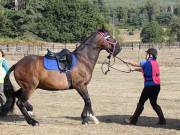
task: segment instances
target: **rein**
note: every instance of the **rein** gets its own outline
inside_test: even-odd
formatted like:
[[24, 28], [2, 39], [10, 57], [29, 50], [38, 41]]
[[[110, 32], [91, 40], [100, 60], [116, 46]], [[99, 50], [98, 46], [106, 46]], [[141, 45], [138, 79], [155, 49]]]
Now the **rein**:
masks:
[[[107, 73], [111, 70], [109, 69], [113, 69], [120, 72], [127, 73], [131, 73], [132, 72], [131, 68], [129, 64], [125, 63], [125, 61], [120, 58], [116, 56], [116, 58], [115, 56], [112, 65], [111, 62], [111, 54], [107, 57], [108, 61], [107, 63], [106, 59], [102, 64], [101, 69], [103, 74], [107, 75]], [[119, 60], [125, 64], [129, 70], [121, 70], [114, 67], [112, 66], [114, 65], [116, 61], [115, 58]], [[105, 72], [104, 70], [104, 66], [107, 66], [107, 70]]]

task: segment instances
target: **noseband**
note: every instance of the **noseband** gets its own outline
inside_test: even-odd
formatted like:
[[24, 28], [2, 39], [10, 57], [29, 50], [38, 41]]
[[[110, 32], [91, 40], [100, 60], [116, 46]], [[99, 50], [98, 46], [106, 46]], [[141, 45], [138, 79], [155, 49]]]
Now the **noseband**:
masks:
[[107, 45], [109, 45], [113, 46], [113, 50], [112, 52], [109, 48], [108, 51], [110, 54], [111, 55], [113, 55], [114, 54], [117, 42], [115, 39], [114, 42], [112, 42], [108, 40], [111, 36], [109, 35], [104, 35], [106, 34], [102, 32], [98, 32], [98, 34], [101, 34], [99, 35], [103, 38], [103, 42]]
[[[110, 68], [115, 70], [118, 71], [126, 73], [128, 73], [132, 72], [131, 67], [120, 58], [116, 56], [116, 57], [114, 57], [114, 61], [112, 65], [111, 62], [110, 58], [111, 60], [111, 55], [112, 55], [114, 54], [117, 43], [117, 42], [115, 39], [114, 42], [112, 42], [108, 40], [111, 36], [109, 35], [104, 35], [106, 34], [102, 32], [98, 32], [98, 35], [99, 33], [102, 38], [103, 38], [103, 42], [107, 45], [109, 45], [113, 46], [113, 51], [112, 51], [109, 49], [108, 48], [109, 56], [106, 58], [108, 58], [108, 62], [106, 62], [106, 59], [102, 64], [101, 69], [104, 74], [106, 75], [110, 70]], [[115, 63], [115, 59], [116, 58], [126, 65], [129, 70], [125, 71], [127, 70], [121, 70], [114, 67], [113, 66]], [[103, 66], [106, 65], [107, 65], [108, 69], [105, 71], [103, 70]]]

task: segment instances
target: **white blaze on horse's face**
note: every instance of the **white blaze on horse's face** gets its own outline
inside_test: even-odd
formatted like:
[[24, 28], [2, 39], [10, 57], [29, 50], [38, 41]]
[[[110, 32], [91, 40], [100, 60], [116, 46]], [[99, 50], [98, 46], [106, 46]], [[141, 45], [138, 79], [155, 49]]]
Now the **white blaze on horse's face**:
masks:
[[97, 38], [99, 38], [98, 43], [101, 49], [107, 50], [106, 51], [114, 56], [116, 56], [120, 51], [121, 50], [118, 42], [107, 32], [98, 32], [99, 37]]

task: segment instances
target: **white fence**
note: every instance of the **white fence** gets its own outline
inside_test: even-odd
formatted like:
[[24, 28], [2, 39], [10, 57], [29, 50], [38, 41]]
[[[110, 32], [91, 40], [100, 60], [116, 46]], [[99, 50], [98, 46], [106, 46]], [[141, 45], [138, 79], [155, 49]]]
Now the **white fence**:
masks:
[[[0, 49], [3, 49], [5, 52], [8, 59], [13, 60], [17, 60], [23, 57], [31, 54], [36, 55], [42, 55], [46, 54], [48, 48], [53, 51], [56, 52], [57, 52], [63, 49], [63, 48], [67, 48], [72, 51], [73, 50], [77, 47], [77, 44], [69, 44], [51, 43], [47, 43], [49, 44], [37, 45], [0, 45]], [[176, 43], [166, 43], [156, 44], [150, 43], [152, 44], [133, 43], [125, 44], [121, 44], [122, 49], [127, 51], [130, 52], [139, 53], [142, 51], [146, 50], [147, 48], [154, 47], [158, 49], [160, 52], [161, 48], [164, 54], [164, 48], [168, 53], [173, 52], [170, 50], [180, 50], [180, 43], [178, 42], [174, 42]], [[179, 54], [177, 57], [179, 58]], [[124, 52], [126, 51], [121, 51]], [[176, 54], [177, 56], [177, 53]]]

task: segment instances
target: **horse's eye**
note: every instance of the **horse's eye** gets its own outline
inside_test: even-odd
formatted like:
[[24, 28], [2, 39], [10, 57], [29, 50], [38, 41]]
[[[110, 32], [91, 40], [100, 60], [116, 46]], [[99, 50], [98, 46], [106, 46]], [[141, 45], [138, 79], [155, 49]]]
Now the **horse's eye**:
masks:
[[108, 41], [110, 41], [110, 38], [105, 39]]

